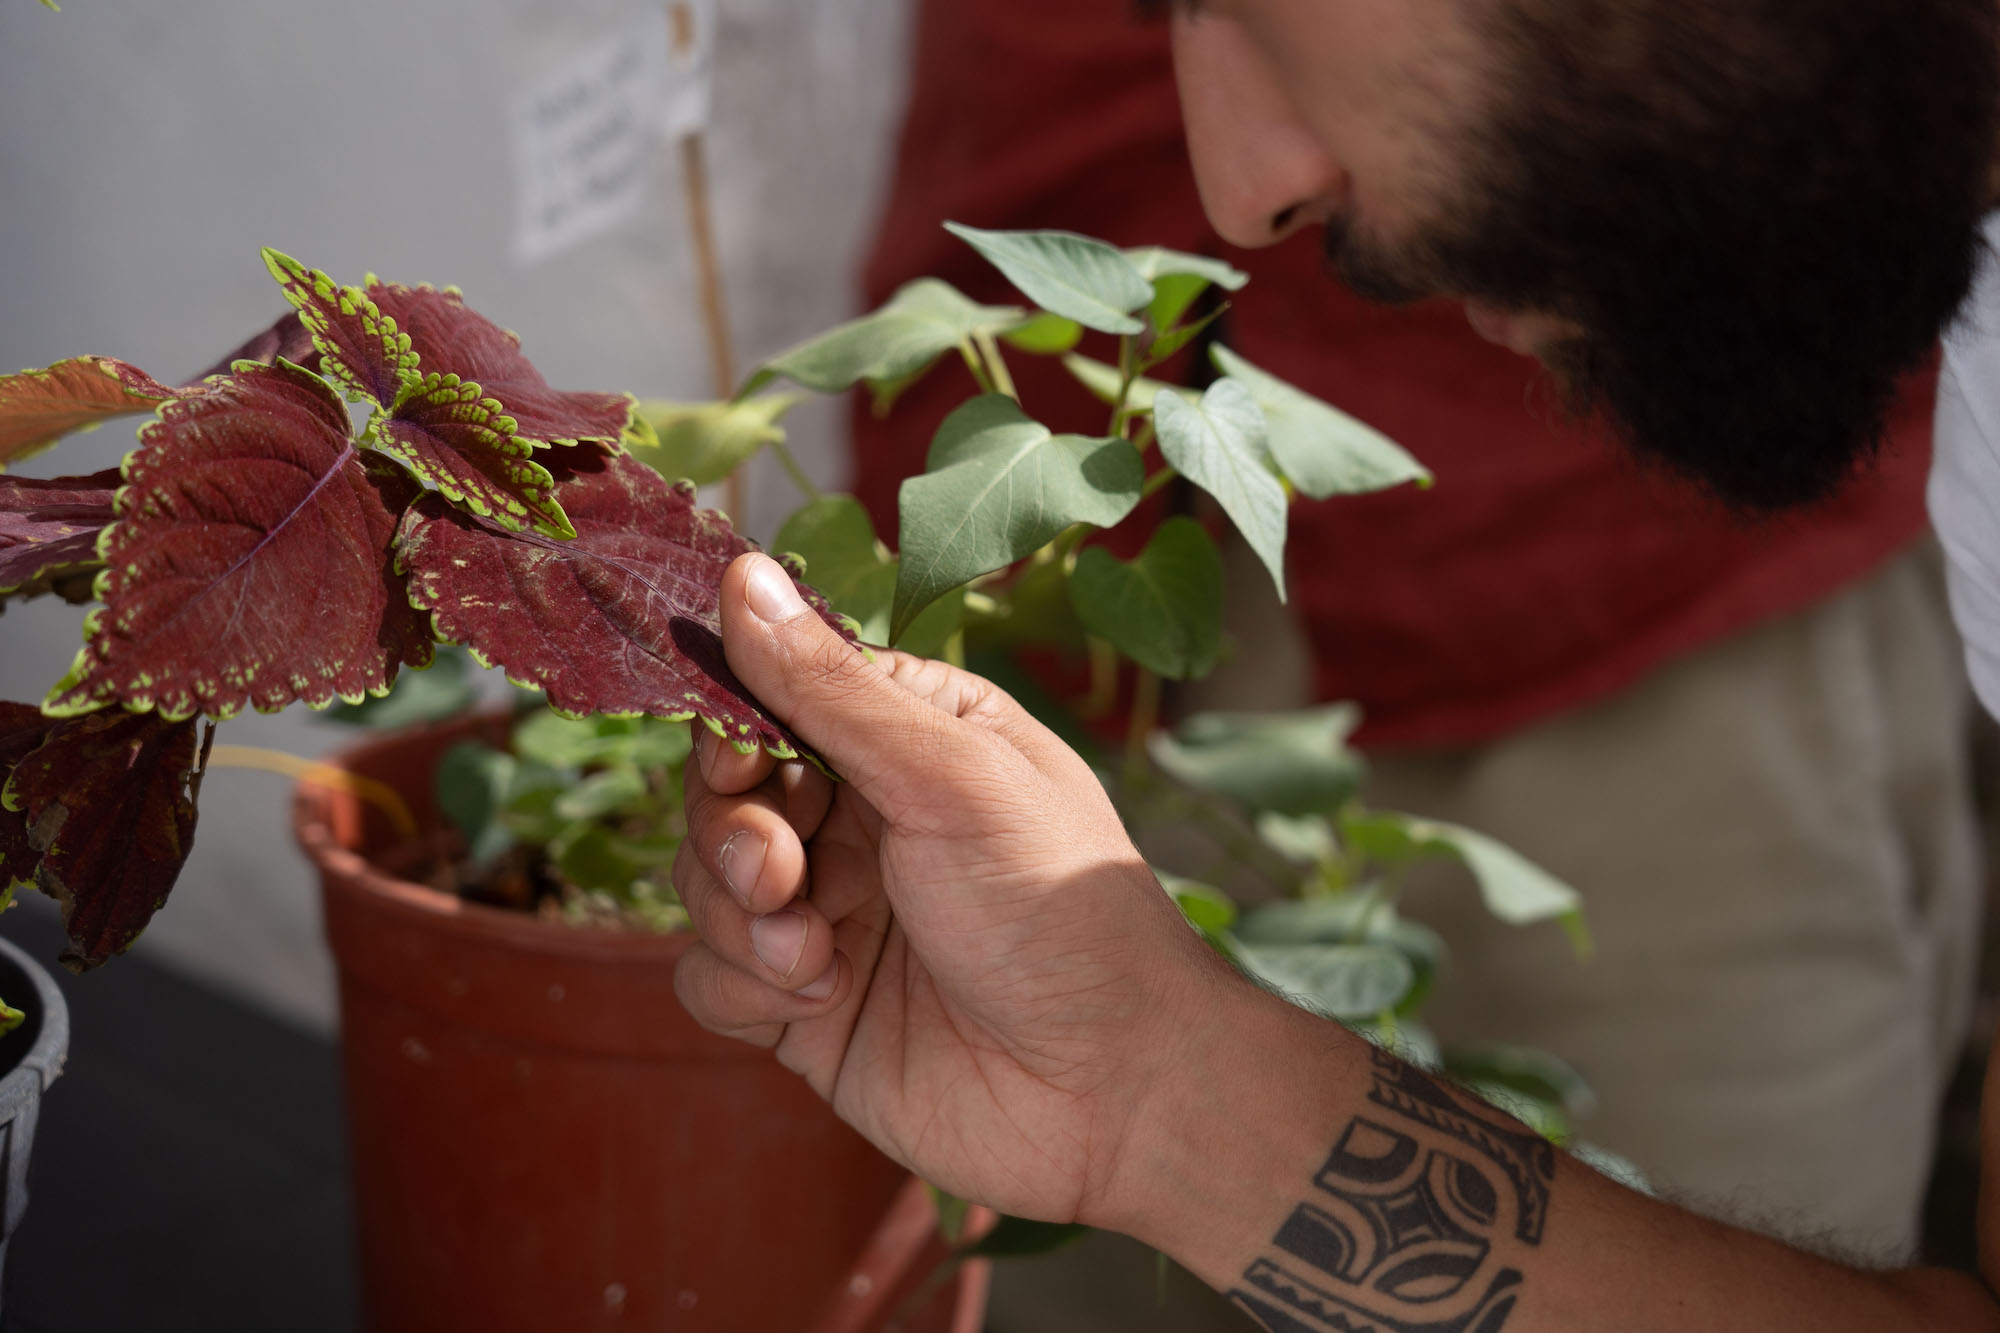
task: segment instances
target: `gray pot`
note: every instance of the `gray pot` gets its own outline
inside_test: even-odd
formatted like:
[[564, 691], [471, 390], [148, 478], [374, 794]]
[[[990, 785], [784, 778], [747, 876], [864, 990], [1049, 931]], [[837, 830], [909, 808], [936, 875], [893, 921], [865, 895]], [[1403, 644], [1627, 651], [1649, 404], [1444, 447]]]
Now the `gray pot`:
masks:
[[69, 1044], [69, 1014], [64, 1000], [52, 977], [20, 948], [0, 938], [0, 996], [28, 1015], [20, 1026], [0, 1039], [0, 1268], [4, 1268], [6, 1244], [13, 1236], [27, 1206], [30, 1159], [43, 1093], [62, 1071]]

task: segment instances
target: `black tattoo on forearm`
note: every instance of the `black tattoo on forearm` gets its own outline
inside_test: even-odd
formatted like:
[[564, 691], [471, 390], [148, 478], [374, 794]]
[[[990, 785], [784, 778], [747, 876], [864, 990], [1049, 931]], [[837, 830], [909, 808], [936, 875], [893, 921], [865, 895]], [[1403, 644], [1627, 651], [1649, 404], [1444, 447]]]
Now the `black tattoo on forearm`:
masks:
[[1272, 1333], [1500, 1333], [1515, 1305], [1523, 1275], [1493, 1258], [1494, 1238], [1507, 1234], [1528, 1247], [1541, 1242], [1556, 1159], [1550, 1143], [1483, 1104], [1455, 1093], [1384, 1052], [1376, 1051], [1369, 1100], [1380, 1110], [1350, 1120], [1313, 1183], [1313, 1194], [1300, 1203], [1228, 1297]]

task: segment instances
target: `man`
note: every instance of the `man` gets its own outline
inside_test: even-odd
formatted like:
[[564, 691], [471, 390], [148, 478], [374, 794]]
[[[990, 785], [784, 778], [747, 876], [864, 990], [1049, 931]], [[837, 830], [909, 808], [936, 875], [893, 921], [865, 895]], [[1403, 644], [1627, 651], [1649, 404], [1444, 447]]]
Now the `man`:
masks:
[[[1524, 932], [1491, 919], [1458, 872], [1418, 873], [1408, 886], [1408, 910], [1450, 942], [1453, 975], [1426, 1003], [1425, 1020], [1448, 1046], [1498, 1040], [1543, 1048], [1577, 1065], [1599, 1095], [1581, 1135], [1634, 1159], [1667, 1193], [1889, 1261], [1914, 1251], [1942, 1089], [1962, 1052], [1980, 892], [1967, 748], [1970, 699], [1923, 505], [1937, 379], [1929, 365], [1905, 382], [1868, 482], [1775, 522], [1752, 522], [1634, 465], [1594, 421], [1561, 422], [1539, 364], [1479, 338], [1459, 301], [1371, 304], [1326, 277], [1323, 230], [1289, 217], [1290, 236], [1272, 235], [1285, 198], [1227, 204], [1218, 217], [1251, 284], [1230, 296], [1223, 341], [1252, 361], [1380, 428], [1433, 468], [1440, 484], [1291, 507], [1285, 606], [1257, 559], [1236, 543], [1226, 604], [1238, 652], [1215, 678], [1173, 691], [1177, 711], [1358, 701], [1373, 803], [1475, 827], [1515, 847], [1583, 892], [1599, 953], [1581, 966], [1553, 927]], [[897, 168], [865, 273], [867, 305], [925, 274], [950, 280], [981, 301], [1017, 299], [980, 256], [938, 227], [940, 217], [984, 227], [1060, 226], [1124, 243], [1218, 252], [1188, 162], [1166, 23], [1139, 21], [1130, 0], [921, 0]], [[901, 481], [922, 470], [937, 424], [969, 391], [961, 372], [923, 380], [886, 415], [855, 397], [851, 452], [855, 491], [892, 533]], [[1104, 409], [1049, 358], [1017, 358], [1013, 373], [1031, 413], [1057, 431], [1101, 431]], [[1000, 1276], [994, 1305], [1004, 1326], [1021, 1283], [1069, 1283], [1110, 1304], [1107, 1245]], [[1280, 144], [1295, 113], [1281, 101], [1264, 135], [1253, 107], [1235, 98], [1229, 110], [1252, 121], [1233, 141]], [[1127, 1246], [1130, 1300], [1155, 1303], [1151, 1256]], [[1019, 1327], [1055, 1333], [1040, 1310], [1021, 1310]], [[1071, 1327], [1092, 1326], [1082, 1301], [1067, 1299]], [[1651, 182], [1635, 213], [1658, 213]], [[1799, 1121], [1831, 1100], [1841, 1113]]]
[[[977, 677], [896, 655], [865, 663], [820, 624], [768, 560], [746, 556], [724, 583], [724, 642], [738, 676], [849, 779], [837, 788], [809, 769], [706, 744], [689, 779], [690, 843], [675, 878], [702, 937], [677, 975], [681, 998], [704, 1024], [771, 1047], [879, 1146], [944, 1188], [1029, 1217], [1076, 1219], [1129, 1233], [1170, 1253], [1272, 1331], [1451, 1333], [1581, 1329], [2000, 1328], [2000, 1304], [1974, 1280], [1936, 1272], [1859, 1273], [1626, 1192], [1559, 1154], [1507, 1117], [1246, 984], [1198, 942], [1157, 887], [1083, 763]], [[1897, 375], [1919, 361], [1967, 294], [2000, 136], [2000, 15], [1989, 0], [1347, 0], [1216, 0], [1174, 21], [1195, 168], [1219, 229], [1325, 224], [1347, 280], [1384, 300], [1450, 293], [1488, 336], [1543, 360], [1638, 449], [1750, 508], [1804, 502], [1844, 482], [1877, 436]], [[2000, 386], [2000, 332], [1972, 322], [1951, 347], [1941, 413], [1936, 508], [1981, 698], [2000, 706]], [[2000, 1179], [1987, 1180], [1985, 1269], [2000, 1277]], [[2000, 315], [2000, 279], [1978, 303]]]

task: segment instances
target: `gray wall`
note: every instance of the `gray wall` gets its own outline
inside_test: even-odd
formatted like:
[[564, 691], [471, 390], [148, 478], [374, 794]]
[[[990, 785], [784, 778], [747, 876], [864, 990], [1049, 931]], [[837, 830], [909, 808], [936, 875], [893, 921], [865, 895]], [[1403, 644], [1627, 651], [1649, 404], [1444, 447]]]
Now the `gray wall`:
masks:
[[[393, 279], [460, 284], [475, 307], [523, 335], [526, 350], [558, 386], [633, 390], [647, 396], [707, 397], [709, 380], [674, 156], [663, 149], [647, 209], [638, 221], [530, 270], [511, 261], [513, 193], [504, 91], [566, 48], [614, 29], [639, 0], [175, 0], [72, 0], [59, 16], [28, 0], [0, 1], [0, 368], [36, 366], [83, 352], [119, 355], [170, 381], [196, 372], [284, 308], [256, 253], [269, 243], [349, 281], [371, 270]], [[906, 17], [902, 0], [721, 0], [716, 113], [709, 149], [720, 238], [741, 353], [765, 354], [851, 313], [854, 259], [870, 223], [900, 105]], [[307, 870], [285, 833], [287, 784], [259, 774], [217, 771], [206, 782], [197, 848], [171, 903], [137, 947], [317, 1027], [332, 1023], [332, 983]], [[38, 700], [78, 646], [77, 609], [37, 601], [0, 618], [0, 698]], [[228, 723], [219, 739], [316, 756], [345, 737], [297, 709]], [[88, 471], [114, 463], [131, 444], [131, 429], [117, 423], [19, 467], [27, 475]], [[819, 480], [837, 479], [836, 412], [818, 404], [793, 417], [794, 443]], [[782, 476], [768, 467], [753, 476], [747, 526], [766, 535], [794, 501]]]

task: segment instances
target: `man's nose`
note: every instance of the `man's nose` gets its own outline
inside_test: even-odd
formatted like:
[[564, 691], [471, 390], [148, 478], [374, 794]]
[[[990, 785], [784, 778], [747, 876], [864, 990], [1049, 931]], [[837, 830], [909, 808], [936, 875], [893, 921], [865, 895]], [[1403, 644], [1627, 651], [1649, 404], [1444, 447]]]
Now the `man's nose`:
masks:
[[1303, 227], [1322, 224], [1343, 211], [1349, 182], [1345, 172], [1323, 149], [1293, 107], [1274, 68], [1239, 25], [1221, 16], [1179, 15], [1173, 21], [1174, 58], [1191, 160], [1204, 207], [1213, 228], [1228, 243], [1249, 249], [1273, 244]]

